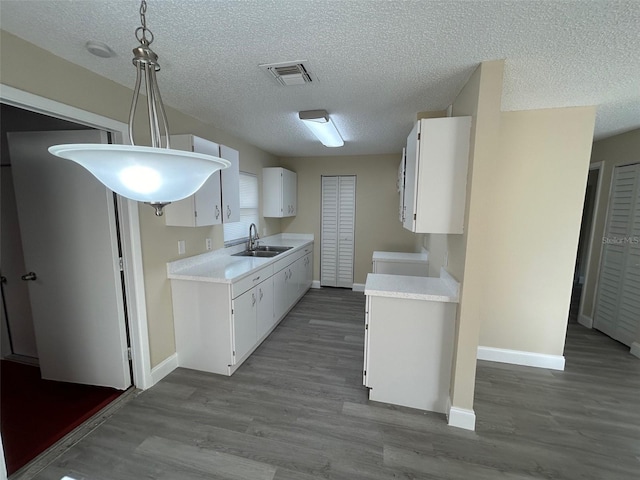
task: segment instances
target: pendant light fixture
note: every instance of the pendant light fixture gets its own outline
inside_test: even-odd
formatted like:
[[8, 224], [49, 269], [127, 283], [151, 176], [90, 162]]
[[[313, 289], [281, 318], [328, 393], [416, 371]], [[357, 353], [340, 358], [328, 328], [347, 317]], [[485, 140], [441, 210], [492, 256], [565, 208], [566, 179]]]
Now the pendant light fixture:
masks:
[[[157, 56], [150, 48], [154, 35], [146, 26], [146, 1], [142, 0], [140, 8], [141, 26], [136, 29], [135, 35], [140, 45], [133, 49], [133, 62], [137, 72], [135, 87], [129, 115], [128, 132], [131, 145], [99, 144], [68, 144], [49, 147], [49, 152], [56, 156], [76, 162], [88, 170], [101, 182], [111, 190], [126, 198], [147, 203], [154, 207], [156, 216], [161, 216], [165, 205], [194, 194], [214, 172], [229, 167], [231, 162], [218, 157], [191, 152], [170, 149], [168, 122], [156, 78], [156, 72], [160, 70]], [[135, 146], [133, 128], [142, 83], [144, 83], [151, 142], [151, 146]]]

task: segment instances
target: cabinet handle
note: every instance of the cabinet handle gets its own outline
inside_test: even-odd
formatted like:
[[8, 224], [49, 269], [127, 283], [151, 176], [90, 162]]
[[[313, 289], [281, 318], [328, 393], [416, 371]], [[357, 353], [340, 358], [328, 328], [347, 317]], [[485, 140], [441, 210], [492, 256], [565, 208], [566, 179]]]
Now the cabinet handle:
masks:
[[259, 290], [259, 300], [261, 301], [263, 297], [263, 292], [261, 288]]
[[262, 276], [258, 276], [252, 280], [254, 281], [254, 282], [260, 279], [261, 277]]
[[252, 305], [253, 307], [256, 303], [256, 298], [255, 293], [252, 293]]
[[215, 218], [218, 219], [219, 219], [220, 215], [220, 209], [217, 204], [215, 207]]
[[231, 214], [231, 210], [229, 205], [227, 205], [227, 218], [230, 218]]

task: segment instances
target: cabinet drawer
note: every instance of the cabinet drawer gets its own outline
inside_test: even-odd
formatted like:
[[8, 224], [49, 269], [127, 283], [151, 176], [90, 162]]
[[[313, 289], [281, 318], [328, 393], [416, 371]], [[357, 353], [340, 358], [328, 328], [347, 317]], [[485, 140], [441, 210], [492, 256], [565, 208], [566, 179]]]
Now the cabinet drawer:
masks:
[[233, 283], [232, 284], [232, 297], [234, 299], [243, 293], [257, 285], [273, 275], [274, 272], [273, 265], [271, 265], [254, 272], [249, 275]]

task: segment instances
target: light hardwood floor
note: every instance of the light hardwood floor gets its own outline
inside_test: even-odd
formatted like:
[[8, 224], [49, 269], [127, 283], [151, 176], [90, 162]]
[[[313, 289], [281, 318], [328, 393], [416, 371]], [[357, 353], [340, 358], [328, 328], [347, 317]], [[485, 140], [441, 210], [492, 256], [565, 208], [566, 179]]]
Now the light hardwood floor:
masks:
[[158, 479], [237, 479], [241, 480], [380, 479], [604, 479], [640, 479], [640, 361], [611, 339], [571, 323], [566, 350], [566, 371], [559, 372], [479, 361], [476, 398], [477, 430], [473, 432], [447, 427], [444, 416], [367, 401], [367, 390], [361, 386], [364, 296], [360, 293], [334, 289], [311, 290], [245, 364], [230, 378], [179, 368], [154, 387], [132, 399], [105, 422], [36, 476], [40, 480], [58, 480], [66, 474], [77, 480]]

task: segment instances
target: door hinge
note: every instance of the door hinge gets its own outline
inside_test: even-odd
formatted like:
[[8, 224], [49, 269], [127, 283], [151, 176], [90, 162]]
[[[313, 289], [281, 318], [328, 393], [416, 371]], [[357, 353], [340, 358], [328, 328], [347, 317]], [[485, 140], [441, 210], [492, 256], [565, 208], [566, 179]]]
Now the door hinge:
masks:
[[123, 257], [119, 257], [119, 269], [122, 273], [124, 270], [124, 266]]
[[236, 356], [236, 352], [234, 351], [232, 353], [234, 358]]
[[132, 361], [132, 356], [131, 347], [128, 347], [127, 350], [127, 357], [129, 361]]
[[414, 220], [417, 220], [417, 214], [414, 214], [413, 217]]
[[367, 372], [365, 369], [364, 371], [364, 376], [368, 375], [367, 374]]
[[365, 325], [365, 330], [368, 330], [368, 324]]
[[198, 214], [197, 216], [197, 211], [194, 211], [194, 217], [197, 218]]
[[417, 140], [420, 140], [421, 136], [421, 135], [419, 132], [417, 135]]

